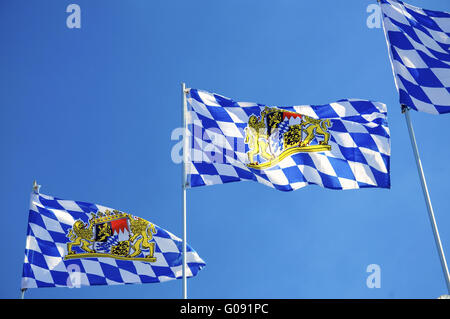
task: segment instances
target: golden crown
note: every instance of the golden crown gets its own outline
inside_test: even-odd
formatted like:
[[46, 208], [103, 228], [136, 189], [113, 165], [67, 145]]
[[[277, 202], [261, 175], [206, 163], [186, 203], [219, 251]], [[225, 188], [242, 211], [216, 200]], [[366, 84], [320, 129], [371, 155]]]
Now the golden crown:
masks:
[[98, 224], [112, 221], [117, 220], [123, 218], [129, 217], [128, 213], [121, 212], [117, 210], [113, 210], [112, 212], [109, 210], [107, 210], [103, 213], [97, 210], [97, 213], [92, 213], [91, 216], [91, 223], [94, 224]]

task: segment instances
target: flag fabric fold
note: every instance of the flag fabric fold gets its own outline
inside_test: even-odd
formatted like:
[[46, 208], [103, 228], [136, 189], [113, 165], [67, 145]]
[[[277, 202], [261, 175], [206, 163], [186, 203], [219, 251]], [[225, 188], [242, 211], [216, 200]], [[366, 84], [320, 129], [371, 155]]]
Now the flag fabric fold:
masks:
[[270, 107], [263, 104], [243, 102], [236, 102], [229, 98], [197, 89], [190, 89], [187, 95], [188, 107], [188, 135], [190, 146], [188, 170], [188, 180], [190, 187], [252, 180], [283, 191], [290, 191], [312, 184], [333, 189], [353, 189], [371, 187], [390, 188], [390, 138], [385, 104], [357, 99], [348, 99], [324, 105], [311, 105], [280, 107]]
[[[169, 232], [148, 221], [130, 214], [95, 204], [77, 201], [61, 199], [33, 192], [31, 196], [24, 263], [21, 288], [59, 287], [151, 283], [182, 278], [182, 240]], [[187, 264], [186, 273], [187, 277], [195, 276], [205, 264], [196, 252], [187, 244]]]
[[435, 114], [450, 113], [450, 13], [429, 10], [416, 7], [397, 0], [380, 0], [383, 17], [383, 23], [389, 50], [396, 86], [399, 93], [400, 103], [415, 110]]

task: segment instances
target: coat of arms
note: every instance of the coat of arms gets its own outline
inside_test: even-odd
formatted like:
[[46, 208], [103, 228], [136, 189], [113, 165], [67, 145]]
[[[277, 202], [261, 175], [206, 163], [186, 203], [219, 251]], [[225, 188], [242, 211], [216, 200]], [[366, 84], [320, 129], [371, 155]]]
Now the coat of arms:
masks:
[[328, 130], [332, 122], [328, 119], [317, 119], [298, 113], [275, 108], [266, 107], [261, 112], [259, 118], [256, 114], [249, 117], [248, 124], [245, 130], [245, 142], [248, 146], [250, 150], [247, 152], [248, 160], [247, 166], [256, 169], [263, 169], [271, 167], [290, 155], [300, 152], [318, 152], [331, 150], [331, 146], [328, 144], [330, 137]]
[[68, 231], [67, 237], [71, 240], [67, 244], [67, 254], [64, 259], [69, 259], [95, 257], [107, 257], [125, 260], [136, 260], [150, 262], [155, 262], [156, 258], [154, 257], [155, 243], [152, 236], [158, 232], [153, 224], [145, 220], [117, 210], [111, 211], [107, 210], [103, 213], [99, 212], [91, 215], [88, 224], [78, 219]]

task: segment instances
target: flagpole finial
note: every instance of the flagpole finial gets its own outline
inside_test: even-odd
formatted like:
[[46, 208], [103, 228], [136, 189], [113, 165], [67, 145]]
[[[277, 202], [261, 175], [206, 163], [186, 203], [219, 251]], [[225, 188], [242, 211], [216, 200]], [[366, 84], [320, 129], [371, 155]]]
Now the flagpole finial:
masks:
[[38, 185], [36, 180], [34, 180], [33, 185], [33, 189], [32, 187], [33, 192], [38, 193], [39, 193], [39, 192], [41, 185]]
[[183, 82], [181, 83], [182, 87], [182, 90], [184, 94], [188, 94], [190, 92], [190, 88], [187, 88], [185, 82]]
[[401, 104], [401, 113], [403, 114], [410, 109], [409, 107], [404, 104]]

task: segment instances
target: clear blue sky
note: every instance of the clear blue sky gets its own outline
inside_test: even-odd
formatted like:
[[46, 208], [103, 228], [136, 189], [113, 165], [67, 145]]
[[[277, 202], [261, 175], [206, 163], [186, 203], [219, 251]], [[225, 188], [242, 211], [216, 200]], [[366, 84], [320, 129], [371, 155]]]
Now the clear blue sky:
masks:
[[[1, 233], [0, 298], [19, 298], [30, 192], [34, 178], [42, 185], [41, 193], [68, 199], [92, 202], [126, 211], [151, 221], [177, 235], [182, 236], [181, 189], [181, 167], [171, 162], [171, 133], [181, 122], [180, 81], [191, 87], [212, 91], [238, 100], [276, 105], [323, 104], [346, 98], [369, 99], [387, 103], [392, 145], [391, 170], [392, 188], [337, 191], [311, 186], [286, 194], [253, 182], [240, 182], [188, 190], [188, 242], [208, 264], [197, 276], [188, 280], [188, 295], [192, 298], [435, 298], [445, 293], [446, 289], [417, 173], [404, 117], [401, 113], [382, 29], [368, 29], [366, 6], [377, 2], [368, 0], [196, 1], [135, 0], [129, 1], [48, 0], [34, 1], [0, 0], [0, 188], [2, 228]], [[450, 224], [448, 187], [450, 150], [447, 142], [449, 117], [413, 112], [412, 118], [445, 252], [450, 258]], [[157, 284], [78, 288], [48, 288], [27, 290], [26, 298], [180, 298], [182, 282], [178, 280]], [[80, 4], [82, 25], [80, 30], [66, 28], [66, 6], [71, 3]], [[377, 263], [381, 268], [381, 288], [368, 289], [366, 266]], [[449, 0], [409, 0], [410, 4], [435, 10], [450, 11]]]

